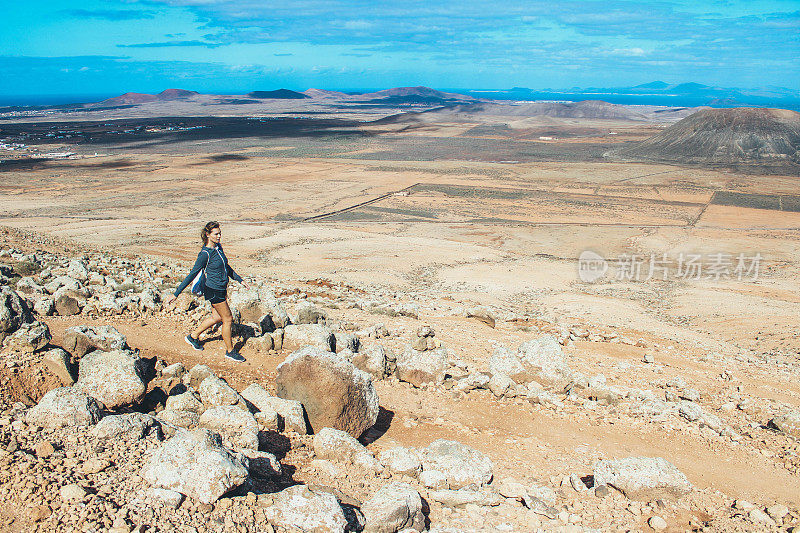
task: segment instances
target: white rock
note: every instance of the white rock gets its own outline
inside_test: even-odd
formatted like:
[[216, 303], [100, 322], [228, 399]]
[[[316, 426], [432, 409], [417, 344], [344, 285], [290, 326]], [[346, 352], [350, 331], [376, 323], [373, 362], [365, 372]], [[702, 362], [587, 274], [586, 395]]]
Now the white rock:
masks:
[[394, 482], [382, 488], [361, 506], [361, 510], [364, 515], [366, 522], [364, 533], [394, 533], [407, 528], [412, 528], [418, 531], [424, 531], [425, 519], [422, 509], [422, 502], [419, 493], [411, 486], [406, 483]]
[[243, 409], [247, 409], [244, 399], [231, 387], [223, 380], [214, 375], [204, 378], [198, 388], [199, 395], [202, 402], [205, 406], [210, 407], [230, 405], [237, 405]]
[[272, 396], [258, 384], [252, 384], [242, 391], [241, 395], [257, 409], [270, 419], [272, 418], [271, 412], [277, 413], [279, 417], [278, 422], [278, 429], [282, 430], [285, 429], [294, 431], [300, 434], [307, 434], [308, 430], [302, 405], [299, 401], [280, 398]]
[[140, 439], [146, 435], [152, 430], [158, 429], [159, 425], [156, 419], [150, 415], [142, 413], [134, 413], [106, 416], [97, 425], [93, 427], [91, 432], [94, 437], [101, 439], [122, 438]]
[[155, 451], [143, 468], [142, 477], [154, 486], [176, 491], [207, 504], [215, 502], [218, 498], [233, 488], [243, 483], [248, 477], [247, 458], [240, 454], [234, 454], [222, 447], [218, 436], [204, 429], [190, 430], [180, 430]]
[[347, 524], [344, 514], [336, 499], [332, 494], [311, 492], [306, 485], [294, 485], [274, 495], [274, 504], [264, 509], [267, 518], [273, 527], [296, 531], [328, 533], [343, 533]]
[[220, 435], [224, 446], [234, 449], [248, 449], [257, 450], [259, 445], [258, 434], [258, 424], [250, 412], [232, 405], [207, 408], [199, 418], [199, 426], [214, 431]]
[[81, 391], [72, 387], [60, 387], [52, 390], [45, 394], [38, 404], [29, 411], [26, 417], [28, 423], [47, 428], [58, 428], [68, 426], [87, 426], [95, 424], [101, 417], [98, 405], [94, 399]]
[[438, 439], [425, 448], [420, 450], [423, 466], [423, 471], [432, 470], [442, 472], [446, 476], [448, 488], [456, 490], [471, 485], [480, 487], [490, 482], [492, 478], [492, 464], [488, 457], [476, 450], [458, 442], [441, 439]]
[[422, 464], [419, 455], [415, 450], [403, 447], [396, 447], [383, 451], [378, 454], [378, 460], [389, 472], [415, 477], [422, 471]]
[[594, 466], [594, 485], [610, 485], [624, 493], [628, 498], [636, 500], [652, 500], [662, 498], [677, 498], [690, 492], [692, 487], [685, 475], [672, 464], [662, 458], [634, 457], [629, 457], [618, 459], [597, 461]]
[[143, 378], [144, 370], [144, 362], [137, 356], [128, 351], [118, 350], [108, 352], [97, 350], [83, 356], [80, 360], [78, 378], [75, 387], [87, 393], [103, 404], [108, 410], [137, 403], [143, 399], [146, 389], [146, 384]]
[[401, 354], [397, 356], [396, 365], [396, 371], [398, 379], [410, 383], [415, 386], [419, 387], [427, 383], [432, 383], [437, 384], [443, 382], [447, 368], [448, 355], [446, 348], [437, 348], [432, 350], [418, 351], [408, 345]]
[[314, 437], [313, 442], [315, 454], [322, 459], [342, 461], [349, 461], [360, 467], [374, 471], [381, 471], [382, 468], [370, 451], [348, 433], [331, 428], [326, 427], [319, 431]]

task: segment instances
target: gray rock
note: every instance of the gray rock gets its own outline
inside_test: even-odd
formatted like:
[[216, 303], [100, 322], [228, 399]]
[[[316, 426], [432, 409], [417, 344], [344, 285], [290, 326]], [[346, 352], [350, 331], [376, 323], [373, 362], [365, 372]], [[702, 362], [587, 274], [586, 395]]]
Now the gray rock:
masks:
[[444, 379], [445, 373], [447, 369], [447, 351], [444, 347], [426, 351], [418, 351], [409, 346], [397, 357], [396, 364], [396, 372], [398, 379], [410, 383], [415, 386], [418, 387], [426, 383], [441, 383]]
[[70, 386], [74, 384], [76, 380], [74, 369], [70, 356], [67, 352], [60, 348], [54, 348], [44, 353], [42, 359], [47, 369], [57, 377], [66, 386]]
[[8, 287], [4, 286], [0, 288], [0, 343], [9, 335], [16, 331], [22, 324], [29, 323], [33, 321], [29, 308], [23, 299], [13, 290]]
[[[195, 412], [169, 409], [165, 409], [158, 413], [157, 417], [159, 421], [163, 422], [166, 427], [173, 426], [177, 428], [184, 428], [188, 429], [197, 427], [199, 423], [199, 415]], [[164, 431], [170, 433], [172, 432]]]
[[59, 316], [72, 316], [80, 313], [82, 307], [81, 302], [82, 299], [73, 291], [64, 287], [61, 288], [53, 294], [54, 301], [54, 305], [56, 312]]
[[198, 390], [202, 403], [207, 407], [223, 406], [228, 405], [236, 405], [243, 409], [247, 409], [243, 398], [231, 387], [223, 380], [213, 375], [204, 379], [199, 385]]
[[197, 413], [199, 415], [203, 413], [205, 409], [204, 405], [193, 391], [187, 391], [183, 393], [167, 397], [166, 401], [165, 408], [169, 410], [186, 411]]
[[99, 407], [94, 399], [76, 388], [70, 387], [60, 387], [52, 390], [45, 394], [38, 404], [29, 411], [26, 417], [28, 423], [47, 428], [57, 428], [69, 426], [89, 426], [98, 422], [101, 417]]
[[350, 462], [362, 468], [374, 471], [380, 471], [383, 469], [371, 453], [358, 441], [346, 432], [327, 427], [325, 427], [318, 432], [314, 437], [313, 441], [314, 451], [318, 458], [346, 462]]
[[792, 411], [774, 417], [770, 420], [769, 425], [783, 433], [800, 440], [800, 412]]
[[41, 316], [52, 316], [55, 312], [55, 305], [53, 299], [48, 297], [41, 297], [35, 302], [34, 307], [34, 311]]
[[521, 344], [515, 355], [503, 347], [497, 347], [490, 361], [490, 369], [492, 374], [504, 374], [518, 383], [525, 383], [535, 380], [542, 385], [549, 388], [562, 389], [569, 383], [571, 376], [565, 356], [557, 339], [551, 335], [544, 335]]
[[93, 436], [99, 439], [111, 439], [126, 438], [136, 440], [141, 439], [152, 431], [157, 431], [160, 426], [157, 420], [150, 415], [136, 412], [126, 414], [105, 416], [97, 425], [93, 427], [91, 432]]
[[144, 373], [144, 362], [137, 356], [127, 351], [120, 350], [108, 351], [97, 350], [83, 356], [80, 360], [78, 378], [75, 387], [87, 393], [100, 402], [108, 409], [112, 409], [137, 403], [142, 400], [146, 391], [146, 383], [143, 377]]
[[59, 489], [59, 493], [62, 499], [66, 501], [80, 501], [85, 497], [87, 493], [85, 489], [79, 485], [74, 483], [72, 484], [64, 485]]
[[262, 287], [261, 289], [254, 289], [235, 291], [230, 298], [230, 303], [231, 307], [239, 316], [241, 322], [246, 323], [261, 324], [265, 322], [265, 317], [269, 317], [269, 321], [273, 327], [278, 328], [285, 327], [289, 321], [288, 315], [280, 301], [267, 289]]
[[394, 533], [407, 528], [412, 528], [418, 531], [423, 531], [425, 526], [425, 519], [422, 509], [422, 502], [419, 494], [410, 484], [399, 482], [393, 482], [379, 490], [367, 501], [360, 507], [366, 522], [364, 533]]
[[220, 435], [224, 446], [234, 449], [248, 449], [257, 450], [259, 445], [258, 434], [258, 424], [250, 412], [233, 405], [223, 405], [225, 406], [212, 407], [205, 410], [199, 419], [199, 426], [214, 431]]
[[112, 326], [92, 326], [80, 325], [66, 328], [63, 339], [63, 347], [75, 357], [79, 358], [92, 351], [99, 350], [107, 351], [122, 350], [128, 349], [127, 340], [125, 336]]
[[283, 350], [283, 336], [284, 332], [283, 328], [279, 328], [270, 334], [272, 338], [273, 344], [273, 349], [278, 350]]
[[395, 447], [379, 453], [377, 459], [390, 473], [407, 475], [413, 477], [418, 476], [422, 469], [422, 464], [421, 459], [416, 450], [403, 447]]
[[312, 346], [327, 351], [335, 352], [336, 345], [335, 336], [331, 330], [324, 326], [316, 324], [302, 324], [298, 325], [289, 325], [284, 328], [282, 348], [286, 350], [290, 350], [294, 351], [306, 346]]
[[379, 344], [372, 344], [353, 355], [351, 362], [352, 364], [361, 370], [368, 373], [375, 380], [382, 380], [388, 373], [388, 369], [386, 352], [383, 346]]
[[472, 390], [489, 388], [491, 377], [485, 373], [475, 372], [468, 375], [458, 380], [454, 389], [465, 392]]
[[201, 383], [208, 377], [215, 375], [211, 369], [205, 365], [199, 364], [192, 367], [189, 371], [188, 375], [184, 376], [184, 383], [191, 387], [193, 390], [198, 390]]
[[689, 401], [684, 400], [680, 402], [679, 408], [679, 412], [680, 416], [690, 421], [696, 421], [700, 419], [703, 415], [703, 411], [700, 405]]
[[509, 377], [503, 374], [494, 374], [489, 381], [488, 387], [494, 396], [499, 398], [502, 397], [507, 396], [511, 397], [516, 396], [516, 383]]
[[303, 406], [299, 401], [280, 398], [271, 396], [264, 388], [257, 384], [252, 384], [242, 391], [241, 395], [260, 412], [264, 413], [268, 415], [272, 412], [278, 413], [278, 427], [281, 431], [285, 429], [294, 431], [300, 434], [307, 434], [308, 432]]
[[327, 318], [326, 314], [324, 311], [307, 300], [302, 300], [296, 306], [295, 311], [297, 318], [293, 322], [297, 324], [318, 324], [316, 323], [324, 324]]
[[370, 376], [333, 353], [310, 347], [306, 347], [293, 353], [277, 367], [276, 390], [279, 397], [299, 401], [304, 407], [313, 430], [329, 427], [347, 432], [357, 437], [376, 422], [379, 410], [379, 401]]
[[264, 511], [271, 525], [281, 530], [328, 533], [344, 533], [347, 523], [343, 511], [333, 494], [327, 493], [313, 493], [306, 485], [294, 485], [274, 495], [273, 504], [265, 508]]
[[568, 383], [570, 376], [565, 355], [557, 339], [551, 335], [544, 335], [524, 343], [519, 347], [518, 355], [523, 366], [530, 372], [534, 374], [534, 379], [544, 386], [554, 388], [562, 388]]
[[83, 282], [88, 280], [89, 276], [89, 270], [87, 265], [85, 261], [81, 259], [73, 259], [70, 263], [67, 272], [67, 276], [79, 281]]
[[337, 351], [349, 350], [355, 354], [359, 351], [361, 346], [359, 337], [351, 333], [345, 332], [337, 332], [334, 333], [335, 339], [335, 346]]
[[162, 305], [160, 294], [151, 288], [147, 288], [139, 294], [139, 306], [141, 310], [157, 312], [161, 310], [163, 306]]
[[556, 492], [552, 488], [535, 483], [534, 483], [527, 487], [527, 492], [530, 498], [536, 498], [545, 504], [550, 507], [555, 507], [557, 500]]
[[35, 321], [37, 322], [26, 323], [22, 324], [16, 331], [5, 339], [5, 346], [12, 350], [27, 353], [33, 353], [45, 347], [52, 338], [49, 328], [46, 323]]
[[689, 493], [692, 487], [685, 475], [677, 469], [674, 465], [662, 458], [634, 457], [597, 461], [594, 466], [594, 484], [599, 485], [607, 485], [612, 486], [621, 491], [626, 497], [636, 500], [653, 500], [661, 498], [677, 498]]
[[154, 486], [176, 491], [207, 504], [213, 503], [221, 496], [244, 482], [248, 475], [248, 459], [240, 454], [234, 454], [222, 446], [218, 436], [204, 429], [190, 431], [181, 429], [154, 452], [142, 470], [142, 477]]
[[455, 490], [470, 486], [481, 487], [491, 481], [493, 468], [491, 460], [482, 453], [461, 443], [442, 439], [438, 439], [425, 448], [420, 450], [422, 459], [423, 471], [439, 471], [446, 477], [447, 488]]

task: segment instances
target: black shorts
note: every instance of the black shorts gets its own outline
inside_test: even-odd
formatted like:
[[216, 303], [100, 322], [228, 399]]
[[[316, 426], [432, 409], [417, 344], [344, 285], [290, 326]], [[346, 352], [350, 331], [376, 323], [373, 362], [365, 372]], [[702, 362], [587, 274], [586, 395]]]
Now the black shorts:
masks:
[[225, 289], [221, 290], [212, 288], [205, 286], [203, 293], [204, 299], [208, 301], [212, 304], [217, 304], [223, 302], [227, 299], [227, 290]]

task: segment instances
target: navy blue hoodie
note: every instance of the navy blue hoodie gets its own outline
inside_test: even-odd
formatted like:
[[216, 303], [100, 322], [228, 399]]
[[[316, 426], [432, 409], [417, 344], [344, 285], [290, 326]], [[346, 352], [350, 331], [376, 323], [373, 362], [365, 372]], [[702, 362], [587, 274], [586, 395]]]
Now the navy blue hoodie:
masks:
[[175, 297], [179, 295], [192, 281], [201, 270], [205, 269], [206, 278], [205, 285], [210, 288], [218, 290], [226, 290], [229, 277], [241, 283], [242, 279], [228, 264], [227, 259], [220, 244], [215, 248], [203, 246], [193, 267], [189, 274], [174, 292]]

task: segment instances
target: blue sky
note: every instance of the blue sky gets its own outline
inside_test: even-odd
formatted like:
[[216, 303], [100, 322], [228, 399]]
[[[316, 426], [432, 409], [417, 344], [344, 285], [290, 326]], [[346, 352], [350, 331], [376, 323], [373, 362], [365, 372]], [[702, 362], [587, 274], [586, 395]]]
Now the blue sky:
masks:
[[633, 85], [661, 79], [671, 84], [690, 81], [729, 87], [800, 86], [800, 0], [733, 0], [633, 2], [621, 0], [529, 1], [442, 0], [438, 2], [411, 0], [401, 2], [318, 0], [271, 2], [252, 0], [87, 0], [74, 2], [33, 0], [3, 3], [4, 19], [0, 28], [0, 95], [156, 92], [172, 86], [206, 92], [243, 92], [283, 87], [299, 90], [308, 88], [349, 89], [425, 85], [437, 88], [498, 89], [520, 86], [535, 88], [602, 87]]

